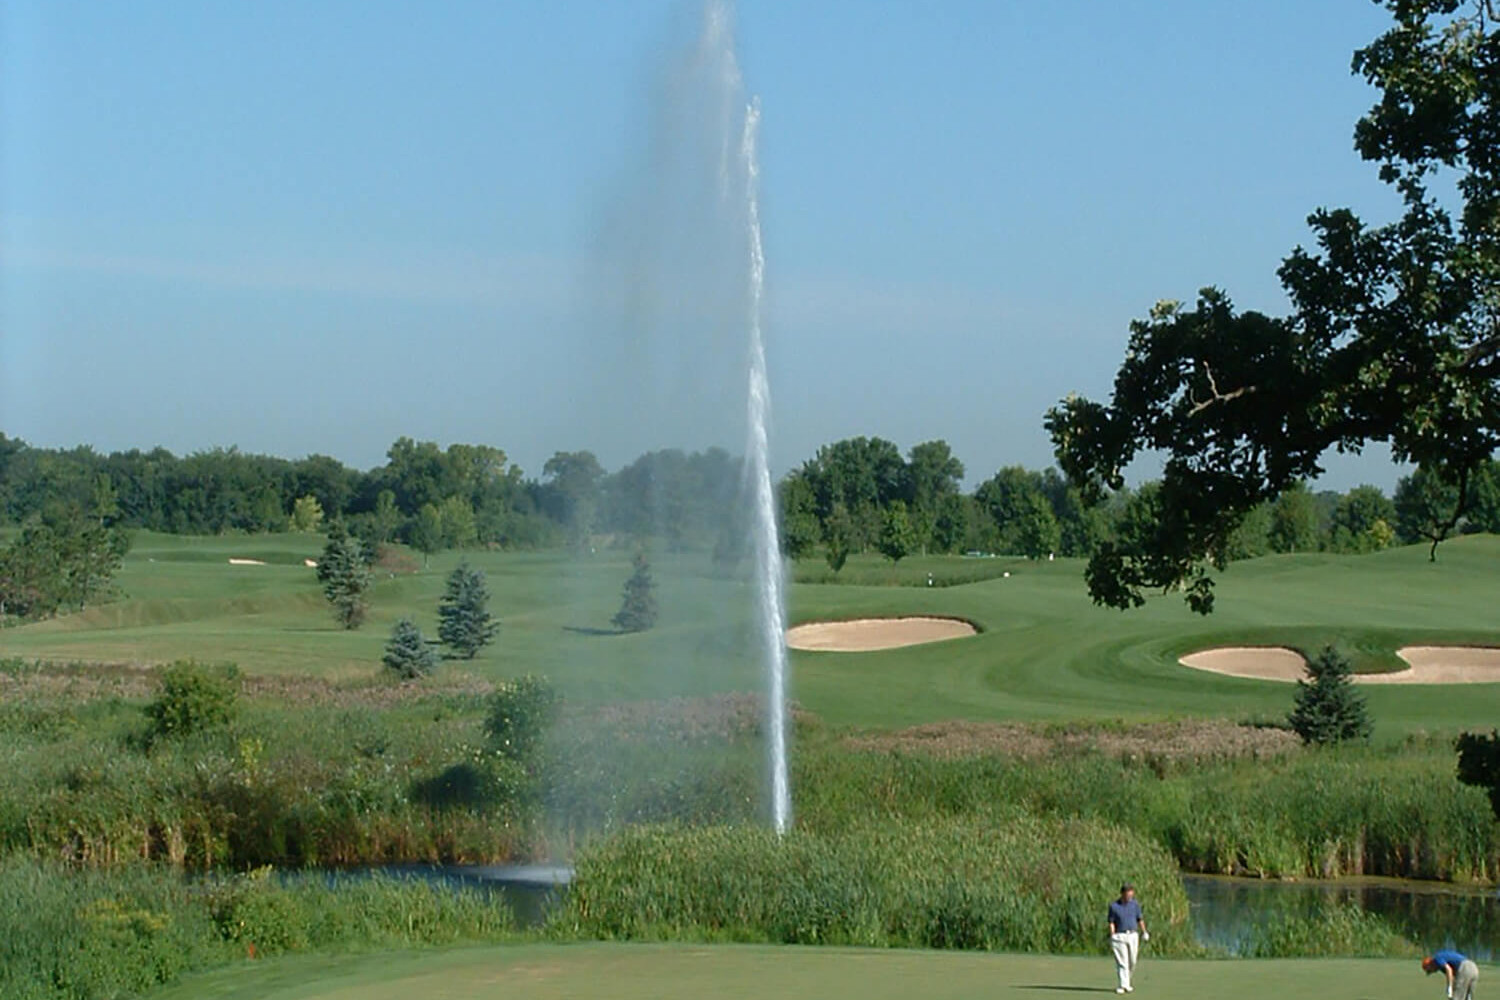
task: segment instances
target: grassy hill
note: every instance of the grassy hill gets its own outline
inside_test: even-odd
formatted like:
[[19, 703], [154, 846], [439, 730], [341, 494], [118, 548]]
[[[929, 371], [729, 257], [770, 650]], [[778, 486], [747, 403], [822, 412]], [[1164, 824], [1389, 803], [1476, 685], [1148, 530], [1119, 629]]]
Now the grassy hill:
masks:
[[[1095, 608], [1086, 595], [1079, 562], [1004, 562], [1011, 574], [951, 587], [923, 587], [927, 573], [963, 580], [995, 571], [958, 558], [911, 560], [896, 570], [874, 557], [852, 560], [840, 578], [886, 583], [794, 583], [790, 597], [792, 621], [873, 615], [938, 614], [969, 618], [985, 630], [975, 638], [877, 653], [795, 653], [792, 691], [796, 700], [834, 724], [886, 727], [943, 719], [1070, 719], [1180, 716], [1280, 717], [1291, 699], [1288, 685], [1213, 676], [1177, 665], [1181, 652], [1224, 643], [1290, 643], [1310, 648], [1334, 639], [1360, 652], [1361, 669], [1390, 669], [1395, 647], [1412, 642], [1500, 642], [1500, 538], [1473, 535], [1444, 545], [1434, 565], [1420, 546], [1357, 557], [1316, 554], [1272, 557], [1235, 564], [1221, 576], [1217, 614], [1202, 619], [1169, 594], [1130, 614]], [[374, 673], [391, 623], [410, 614], [433, 636], [443, 577], [461, 558], [448, 552], [415, 572], [384, 575], [375, 588], [370, 624], [352, 634], [336, 628], [305, 559], [316, 557], [321, 540], [310, 536], [195, 538], [141, 534], [119, 579], [124, 599], [56, 620], [0, 632], [0, 657], [154, 663], [181, 657], [234, 661], [250, 673], [306, 673], [338, 679]], [[492, 677], [546, 673], [576, 702], [759, 689], [753, 646], [748, 583], [719, 574], [702, 555], [663, 556], [655, 560], [662, 624], [643, 635], [605, 635], [629, 569], [629, 552], [606, 551], [587, 558], [555, 553], [470, 553], [465, 557], [489, 576], [493, 610], [503, 623], [497, 643], [462, 669]], [[1500, 714], [1500, 684], [1462, 687], [1383, 686], [1367, 692], [1381, 735], [1492, 724]], [[258, 559], [267, 565], [230, 565], [229, 558]]]

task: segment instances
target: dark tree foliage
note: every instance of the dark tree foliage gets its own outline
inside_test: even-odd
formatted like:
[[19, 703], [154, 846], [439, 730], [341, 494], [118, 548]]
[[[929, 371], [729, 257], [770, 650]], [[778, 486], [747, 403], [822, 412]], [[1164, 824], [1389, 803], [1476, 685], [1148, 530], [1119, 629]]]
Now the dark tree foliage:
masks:
[[1500, 819], [1500, 731], [1493, 731], [1487, 735], [1479, 733], [1465, 733], [1460, 735], [1455, 743], [1458, 754], [1457, 776], [1462, 783], [1483, 788], [1487, 791], [1495, 818]]
[[612, 620], [612, 624], [622, 632], [640, 632], [649, 630], [656, 624], [658, 612], [655, 594], [655, 584], [650, 571], [650, 567], [644, 553], [637, 553], [633, 560], [633, 571], [623, 587], [622, 607]]
[[489, 592], [484, 574], [462, 563], [447, 578], [445, 592], [439, 603], [439, 639], [457, 656], [470, 660], [486, 645], [492, 641], [500, 625], [493, 620], [488, 610]]
[[908, 555], [918, 546], [917, 533], [905, 503], [900, 501], [895, 501], [886, 509], [877, 546], [880, 552], [895, 564]]
[[124, 529], [105, 523], [106, 519], [68, 505], [50, 508], [43, 516], [29, 520], [14, 541], [0, 549], [0, 617], [36, 618], [53, 615], [68, 609], [81, 610], [112, 591], [114, 579], [130, 546], [130, 536]]
[[[1468, 479], [1466, 496], [1460, 497], [1457, 485], [1447, 481], [1425, 466], [1399, 481], [1394, 497], [1395, 526], [1401, 539], [1407, 542], [1430, 542], [1429, 558], [1435, 562], [1439, 544], [1455, 530], [1492, 530], [1494, 499], [1500, 488], [1500, 463], [1491, 461], [1477, 466]], [[1452, 521], [1454, 510], [1462, 510], [1464, 515], [1457, 521]]]
[[[1320, 210], [1309, 217], [1317, 247], [1293, 250], [1278, 272], [1294, 308], [1286, 319], [1235, 311], [1223, 292], [1205, 290], [1193, 309], [1163, 302], [1136, 323], [1108, 405], [1070, 396], [1046, 418], [1062, 470], [1092, 503], [1123, 485], [1123, 468], [1142, 451], [1166, 456], [1158, 501], [1161, 529], [1130, 542], [1115, 540], [1099, 547], [1090, 565], [1090, 588], [1096, 602], [1122, 608], [1140, 605], [1145, 591], [1182, 588], [1195, 611], [1212, 611], [1212, 567], [1222, 567], [1230, 534], [1249, 511], [1320, 471], [1319, 458], [1330, 449], [1357, 450], [1369, 441], [1389, 441], [1396, 458], [1425, 466], [1465, 498], [1469, 476], [1500, 444], [1500, 37], [1493, 0], [1387, 0], [1394, 27], [1354, 56], [1353, 69], [1380, 91], [1379, 101], [1355, 128], [1356, 149], [1402, 197], [1405, 213], [1394, 223], [1370, 227], [1348, 209]], [[1464, 514], [1461, 503], [1443, 520], [1450, 532]]]
[[402, 535], [424, 503], [462, 505], [473, 511], [474, 541], [511, 547], [545, 544], [561, 529], [537, 508], [538, 483], [527, 481], [499, 448], [455, 443], [444, 450], [434, 443], [401, 438], [389, 450], [386, 464], [365, 472], [350, 469], [331, 457], [314, 455], [296, 461], [220, 448], [179, 457], [161, 448], [100, 454], [88, 448], [39, 449], [0, 434], [0, 521], [23, 523], [60, 504], [89, 510], [102, 524], [186, 534], [286, 531], [297, 500], [315, 499], [328, 520], [344, 519], [358, 533], [380, 543]]
[[824, 530], [825, 560], [834, 573], [841, 571], [854, 545], [855, 528], [847, 510], [841, 502], [834, 506], [825, 523]]
[[419, 628], [410, 618], [404, 617], [397, 621], [385, 646], [382, 661], [385, 667], [403, 680], [413, 680], [429, 675], [436, 667], [436, 655]]
[[1291, 727], [1307, 745], [1322, 745], [1368, 739], [1372, 730], [1363, 695], [1356, 689], [1351, 678], [1352, 668], [1348, 659], [1331, 646], [1325, 648], [1308, 663], [1307, 670], [1310, 680], [1299, 680], [1292, 710], [1288, 720]]

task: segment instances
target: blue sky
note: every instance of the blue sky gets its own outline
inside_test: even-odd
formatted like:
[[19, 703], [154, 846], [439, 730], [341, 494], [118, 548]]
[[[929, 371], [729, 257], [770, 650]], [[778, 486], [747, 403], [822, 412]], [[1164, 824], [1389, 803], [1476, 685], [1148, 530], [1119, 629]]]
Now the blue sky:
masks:
[[[125, 4], [11, 0], [0, 10], [0, 429], [38, 443], [194, 450], [219, 444], [289, 455], [323, 452], [366, 467], [399, 435], [498, 444], [532, 473], [553, 450], [591, 447], [612, 467], [647, 447], [741, 443], [688, 420], [672, 440], [641, 440], [618, 411], [598, 412], [577, 373], [590, 367], [592, 330], [576, 306], [597, 232], [650, 113], [653, 76], [697, 14], [677, 0], [396, 3]], [[904, 445], [945, 436], [979, 479], [1003, 464], [1051, 462], [1041, 412], [1066, 392], [1106, 393], [1131, 320], [1160, 298], [1191, 298], [1201, 285], [1220, 284], [1245, 308], [1283, 309], [1274, 271], [1318, 205], [1350, 205], [1381, 220], [1395, 203], [1352, 150], [1351, 128], [1374, 94], [1348, 71], [1351, 52], [1384, 30], [1383, 10], [1362, 0], [941, 2], [742, 0], [736, 17], [746, 86], [763, 101], [762, 170], [777, 468], [785, 469], [836, 437], [877, 433]], [[1330, 482], [1391, 481], [1388, 464], [1371, 458], [1332, 462]]]

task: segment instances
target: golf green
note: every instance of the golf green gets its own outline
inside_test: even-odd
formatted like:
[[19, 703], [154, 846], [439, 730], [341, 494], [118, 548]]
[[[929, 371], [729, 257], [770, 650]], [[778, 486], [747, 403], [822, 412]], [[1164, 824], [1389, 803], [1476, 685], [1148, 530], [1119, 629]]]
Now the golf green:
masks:
[[[1114, 969], [1109, 959], [916, 951], [872, 951], [823, 948], [589, 944], [508, 946], [370, 955], [277, 959], [191, 978], [154, 996], [154, 1000], [470, 1000], [503, 996], [509, 1000], [554, 1000], [595, 997], [616, 1000], [722, 1000], [755, 997], [789, 1000], [849, 997], [861, 1000], [964, 1000], [1001, 997], [1035, 997], [1114, 992]], [[1442, 983], [1424, 976], [1414, 960], [1278, 960], [1152, 961], [1148, 955], [1138, 969], [1135, 996], [1148, 1000], [1368, 998], [1383, 1000], [1441, 996]]]

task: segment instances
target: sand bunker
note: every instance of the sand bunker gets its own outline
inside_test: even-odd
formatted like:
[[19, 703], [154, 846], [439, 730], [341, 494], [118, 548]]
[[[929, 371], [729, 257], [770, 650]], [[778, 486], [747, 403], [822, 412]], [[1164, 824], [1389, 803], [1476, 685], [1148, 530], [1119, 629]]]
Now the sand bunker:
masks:
[[1297, 651], [1283, 647], [1222, 647], [1193, 653], [1181, 658], [1179, 662], [1188, 667], [1236, 677], [1265, 680], [1292, 681], [1305, 677], [1305, 659]]
[[1410, 665], [1408, 669], [1396, 672], [1366, 675], [1358, 679], [1365, 683], [1455, 684], [1464, 683], [1500, 683], [1500, 648], [1452, 646], [1413, 646], [1399, 649], [1396, 654]]
[[[1415, 646], [1399, 649], [1397, 655], [1409, 665], [1407, 669], [1385, 673], [1358, 674], [1354, 679], [1363, 684], [1435, 684], [1500, 683], [1500, 648], [1451, 646]], [[1294, 650], [1281, 647], [1226, 647], [1197, 652], [1181, 658], [1179, 662], [1186, 666], [1235, 677], [1291, 682], [1305, 677], [1303, 656]]]
[[935, 642], [975, 635], [978, 630], [970, 623], [956, 619], [925, 617], [908, 617], [887, 619], [866, 619], [836, 622], [819, 622], [800, 625], [786, 631], [786, 642], [790, 648], [804, 650], [851, 652], [882, 650]]
[[229, 558], [228, 563], [232, 565], [246, 565], [259, 566], [266, 565], [265, 561], [260, 560], [243, 558]]

